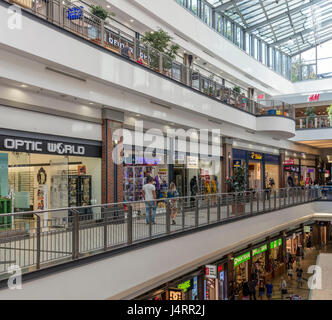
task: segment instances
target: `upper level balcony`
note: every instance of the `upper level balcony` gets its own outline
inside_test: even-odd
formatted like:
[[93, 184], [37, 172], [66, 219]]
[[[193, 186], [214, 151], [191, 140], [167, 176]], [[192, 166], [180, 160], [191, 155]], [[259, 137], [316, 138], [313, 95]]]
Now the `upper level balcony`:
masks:
[[[182, 57], [170, 57], [147, 45], [143, 42], [100, 19], [81, 7], [68, 2], [55, 0], [47, 1], [42, 0], [33, 2], [14, 0], [30, 13], [23, 18], [33, 20], [33, 30], [37, 30], [36, 23], [41, 19], [47, 22], [43, 25], [54, 24], [56, 28], [49, 28], [49, 32], [45, 29], [43, 34], [50, 33], [47, 37], [52, 37], [52, 33], [64, 30], [63, 42], [57, 37], [53, 37], [53, 46], [56, 40], [59, 46], [67, 46], [73, 43], [73, 48], [67, 48], [67, 52], [76, 51], [81, 53], [80, 61], [76, 60], [74, 65], [77, 69], [79, 61], [81, 65], [90, 64], [89, 68], [79, 68], [78, 72], [85, 72], [93, 70], [102, 72], [90, 75], [94, 77], [103, 76], [102, 80], [111, 81], [118, 87], [126, 88], [132, 91], [139, 87], [141, 94], [149, 94], [144, 86], [148, 86], [152, 89], [158, 87], [164, 94], [153, 92], [159, 100], [165, 99], [167, 90], [170, 103], [175, 103], [174, 97], [181, 95], [188, 100], [184, 105], [200, 113], [204, 113], [208, 116], [214, 116], [230, 122], [237, 120], [232, 113], [240, 111], [244, 118], [252, 116], [256, 117], [243, 122], [252, 124], [251, 130], [280, 132], [283, 137], [290, 137], [294, 135], [295, 129], [294, 119], [295, 115], [293, 106], [282, 102], [270, 101], [257, 102], [247, 97], [246, 93], [228, 87], [222, 79], [214, 74], [195, 65], [189, 66], [184, 64]], [[98, 63], [91, 61], [90, 49], [81, 50], [82, 42], [90, 44], [89, 48], [101, 47], [103, 57], [112, 59], [112, 64], [105, 61]], [[32, 50], [34, 44], [26, 39], [26, 44], [16, 42], [12, 36], [9, 45], [19, 50], [24, 50], [36, 55], [36, 50]], [[56, 63], [65, 65], [65, 55], [57, 55]], [[40, 58], [52, 60], [44, 46]], [[217, 103], [227, 113], [215, 112]], [[268, 121], [262, 121], [260, 117], [268, 117]], [[111, 74], [106, 76], [106, 65]], [[124, 71], [122, 75], [117, 75], [120, 69]], [[78, 43], [75, 38], [85, 39]], [[31, 14], [39, 18], [30, 19]], [[177, 105], [183, 106], [177, 99]], [[69, 63], [68, 68], [74, 68]], [[200, 98], [194, 93], [200, 93]], [[5, 39], [2, 44], [7, 44]], [[274, 123], [271, 119], [276, 119]]]

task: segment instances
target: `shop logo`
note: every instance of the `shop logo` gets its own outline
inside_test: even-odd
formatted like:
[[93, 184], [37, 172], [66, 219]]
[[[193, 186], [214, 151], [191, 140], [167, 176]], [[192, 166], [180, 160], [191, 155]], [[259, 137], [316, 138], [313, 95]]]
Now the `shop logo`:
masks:
[[62, 143], [48, 143], [47, 146], [47, 151], [51, 153], [64, 154], [80, 155], [84, 155], [85, 153], [85, 148], [82, 146], [78, 146], [76, 147], [72, 145], [66, 145]]
[[5, 139], [4, 142], [4, 147], [7, 149], [13, 150], [17, 150], [21, 148], [23, 148], [27, 151], [37, 151], [42, 152], [42, 142], [25, 140], [15, 139]]
[[234, 266], [236, 266], [240, 264], [249, 260], [250, 260], [250, 252], [248, 252], [244, 254], [235, 258], [234, 259]]

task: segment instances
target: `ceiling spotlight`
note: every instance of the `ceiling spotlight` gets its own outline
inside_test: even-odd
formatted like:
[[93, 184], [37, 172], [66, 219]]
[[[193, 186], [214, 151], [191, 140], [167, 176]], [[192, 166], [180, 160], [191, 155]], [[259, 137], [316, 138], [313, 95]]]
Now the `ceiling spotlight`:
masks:
[[24, 88], [29, 87], [27, 85], [23, 84], [20, 86]]
[[140, 114], [136, 114], [136, 117], [140, 117]]
[[89, 104], [91, 105], [95, 104], [91, 102]]
[[108, 8], [110, 8], [110, 5], [105, 6]]
[[135, 20], [134, 19], [130, 19], [130, 21], [132, 24]]

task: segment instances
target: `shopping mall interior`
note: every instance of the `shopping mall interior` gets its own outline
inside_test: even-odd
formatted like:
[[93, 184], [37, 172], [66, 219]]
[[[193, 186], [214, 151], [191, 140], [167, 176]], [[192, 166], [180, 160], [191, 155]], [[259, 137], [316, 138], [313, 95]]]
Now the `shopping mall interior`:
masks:
[[[332, 79], [332, 0], [326, 0], [46, 0], [0, 0], [0, 299], [156, 300], [330, 300], [332, 287], [328, 279], [332, 258]], [[19, 272], [25, 290], [12, 290], [8, 283], [14, 266]]]

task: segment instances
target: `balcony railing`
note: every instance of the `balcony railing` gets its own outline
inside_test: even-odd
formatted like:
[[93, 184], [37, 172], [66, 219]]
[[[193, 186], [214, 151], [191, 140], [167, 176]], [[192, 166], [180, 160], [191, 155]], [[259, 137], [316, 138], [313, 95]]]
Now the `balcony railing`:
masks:
[[224, 86], [222, 80], [217, 75], [206, 70], [204, 71], [197, 66], [189, 67], [183, 64], [180, 57], [171, 58], [168, 56], [145, 44], [141, 41], [95, 16], [81, 7], [65, 1], [51, 0], [37, 0], [33, 1], [27, 0], [0, 0], [12, 3], [15, 2], [29, 12], [77, 35], [127, 59], [148, 68], [169, 78], [179, 82], [223, 103], [247, 112], [257, 116], [279, 116], [288, 117], [294, 119], [294, 109], [292, 105], [270, 101], [263, 101], [259, 103], [247, 98], [242, 92], [242, 94]]
[[285, 188], [235, 193], [213, 194], [192, 197], [183, 197], [168, 199], [159, 199], [154, 202], [148, 201], [125, 202], [81, 207], [75, 207], [28, 212], [0, 214], [0, 279], [5, 279], [9, 277], [8, 269], [14, 264], [19, 266], [24, 273], [60, 264], [109, 251], [131, 246], [138, 243], [149, 243], [153, 240], [167, 237], [173, 234], [183, 234], [187, 231], [234, 221], [317, 200], [321, 198], [321, 191], [317, 188]]
[[328, 128], [332, 128], [332, 122], [329, 117], [330, 116], [315, 116], [313, 117], [296, 117], [296, 129], [315, 129]]

